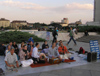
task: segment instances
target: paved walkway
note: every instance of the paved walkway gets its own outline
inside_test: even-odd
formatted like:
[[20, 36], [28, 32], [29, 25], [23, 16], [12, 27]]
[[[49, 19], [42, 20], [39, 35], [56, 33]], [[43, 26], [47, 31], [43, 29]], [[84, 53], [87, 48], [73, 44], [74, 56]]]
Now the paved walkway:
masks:
[[21, 76], [100, 76], [100, 62], [93, 62], [90, 64], [79, 66], [74, 67], [70, 68], [62, 69], [58, 70], [54, 70], [45, 72], [36, 73], [23, 75], [18, 75]]
[[[76, 50], [77, 52], [82, 45], [84, 49], [88, 51], [90, 51], [89, 44], [90, 43], [78, 42], [77, 43], [76, 47], [72, 41], [67, 47], [68, 48], [73, 48], [73, 51], [70, 52], [74, 53], [72, 56], [73, 56], [76, 61], [77, 62], [73, 62], [69, 64], [67, 63], [62, 63], [58, 65], [54, 65], [41, 67], [35, 68], [28, 67], [24, 68], [20, 68], [19, 67], [18, 72], [10, 72], [6, 71], [5, 67], [4, 58], [3, 56], [0, 56], [0, 68], [4, 68], [2, 69], [5, 70], [6, 73], [5, 76], [100, 76], [100, 60], [97, 60], [97, 62], [92, 62], [90, 63], [85, 60], [81, 57], [79, 57], [77, 53], [75, 53], [75, 52]], [[49, 44], [50, 46], [52, 42], [50, 40]], [[65, 44], [68, 42], [63, 42], [65, 46]], [[40, 43], [41, 46], [43, 43]]]

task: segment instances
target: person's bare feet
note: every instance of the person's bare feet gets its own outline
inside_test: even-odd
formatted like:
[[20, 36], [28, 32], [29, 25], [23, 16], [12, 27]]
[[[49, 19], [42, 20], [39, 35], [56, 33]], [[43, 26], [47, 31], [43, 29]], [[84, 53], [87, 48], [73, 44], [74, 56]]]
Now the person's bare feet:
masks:
[[19, 70], [15, 69], [12, 71], [19, 72], [17, 71]]

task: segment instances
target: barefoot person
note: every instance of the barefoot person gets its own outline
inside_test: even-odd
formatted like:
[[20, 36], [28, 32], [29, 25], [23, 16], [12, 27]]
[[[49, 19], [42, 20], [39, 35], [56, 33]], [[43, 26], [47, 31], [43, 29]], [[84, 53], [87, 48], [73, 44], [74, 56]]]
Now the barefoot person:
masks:
[[73, 40], [75, 45], [76, 45], [76, 41], [74, 39], [74, 34], [71, 26], [70, 28], [70, 34], [69, 32], [70, 39], [66, 45], [68, 45], [69, 44], [71, 40]]
[[59, 53], [60, 53], [60, 57], [63, 59], [69, 59], [71, 55], [71, 53], [69, 53], [69, 52], [66, 47], [67, 46], [62, 45], [64, 44], [62, 42], [58, 49]]

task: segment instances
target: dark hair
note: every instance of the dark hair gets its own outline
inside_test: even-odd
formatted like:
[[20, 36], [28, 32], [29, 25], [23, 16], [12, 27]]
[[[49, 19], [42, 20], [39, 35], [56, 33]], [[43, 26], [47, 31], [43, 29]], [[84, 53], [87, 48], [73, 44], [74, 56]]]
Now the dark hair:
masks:
[[36, 46], [40, 43], [36, 43], [35, 46]]
[[46, 42], [47, 42], [47, 40], [43, 41]]
[[26, 45], [23, 45], [24, 48]]

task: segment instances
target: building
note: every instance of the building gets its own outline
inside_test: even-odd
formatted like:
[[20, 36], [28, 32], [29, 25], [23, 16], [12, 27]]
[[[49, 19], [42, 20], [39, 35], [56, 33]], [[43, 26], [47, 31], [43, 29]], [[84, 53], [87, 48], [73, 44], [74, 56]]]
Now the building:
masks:
[[100, 24], [100, 0], [94, 0], [94, 22], [99, 22]]
[[26, 21], [15, 20], [11, 22], [11, 27], [14, 28], [18, 28], [24, 26], [28, 26], [28, 25], [27, 21]]
[[69, 22], [68, 18], [63, 18], [63, 20], [61, 20], [61, 24], [59, 24], [63, 27], [68, 26]]
[[77, 21], [74, 23], [77, 25], [81, 25], [82, 24], [81, 20]]
[[10, 26], [10, 21], [4, 18], [1, 18], [0, 21], [0, 27], [6, 27]]
[[93, 21], [90, 22], [86, 22], [86, 25], [91, 26], [100, 26], [100, 0], [94, 0], [94, 16]]

